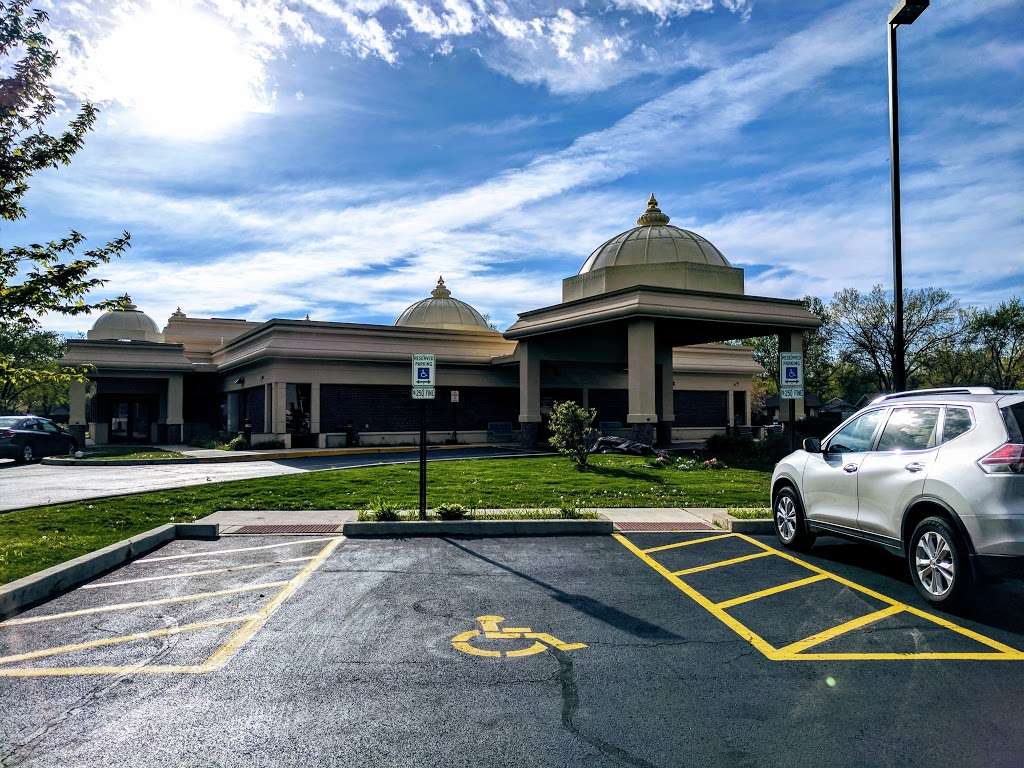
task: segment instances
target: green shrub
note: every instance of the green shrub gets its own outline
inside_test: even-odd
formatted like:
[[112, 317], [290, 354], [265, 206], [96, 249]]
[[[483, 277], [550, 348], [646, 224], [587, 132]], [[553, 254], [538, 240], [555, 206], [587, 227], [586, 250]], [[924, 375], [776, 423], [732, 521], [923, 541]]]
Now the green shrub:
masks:
[[373, 520], [379, 522], [398, 522], [401, 518], [401, 509], [397, 506], [382, 497], [378, 497], [367, 507], [368, 516]]
[[736, 519], [748, 519], [753, 520], [772, 519], [771, 509], [767, 507], [747, 507], [745, 508], [727, 508], [727, 514]]
[[249, 449], [249, 445], [244, 436], [238, 435], [227, 442], [225, 446], [225, 450], [238, 451]]
[[598, 436], [597, 430], [592, 426], [597, 414], [596, 409], [588, 409], [573, 401], [564, 401], [554, 403], [548, 426], [550, 433], [549, 444], [562, 454], [571, 458], [579, 469], [586, 469], [588, 462], [588, 458]]
[[465, 506], [455, 503], [444, 503], [435, 508], [435, 513], [443, 520], [460, 520], [464, 519], [469, 515], [469, 511]]
[[559, 508], [559, 514], [561, 518], [568, 519], [580, 519], [585, 516], [584, 512], [574, 504], [563, 504]]
[[286, 448], [284, 440], [274, 439], [258, 442], [254, 442], [251, 446], [252, 449], [257, 450], [282, 449]]
[[189, 440], [188, 445], [195, 448], [211, 449], [216, 447], [217, 445], [216, 441], [209, 437], [194, 437]]

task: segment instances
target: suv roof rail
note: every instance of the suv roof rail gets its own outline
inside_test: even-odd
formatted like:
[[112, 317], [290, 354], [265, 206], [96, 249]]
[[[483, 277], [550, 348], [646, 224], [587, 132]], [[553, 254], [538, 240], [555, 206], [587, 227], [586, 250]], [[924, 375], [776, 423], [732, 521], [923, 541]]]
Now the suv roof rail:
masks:
[[920, 396], [939, 395], [968, 395], [997, 394], [994, 388], [986, 386], [973, 386], [971, 387], [954, 387], [923, 389], [898, 392], [880, 396], [873, 401], [872, 404], [897, 399]]

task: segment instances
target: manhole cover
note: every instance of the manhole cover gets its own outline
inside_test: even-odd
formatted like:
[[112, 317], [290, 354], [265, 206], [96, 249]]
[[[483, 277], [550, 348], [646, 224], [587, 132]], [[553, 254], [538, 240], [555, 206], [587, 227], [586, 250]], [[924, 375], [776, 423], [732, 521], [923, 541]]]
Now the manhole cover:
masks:
[[244, 525], [236, 529], [233, 533], [240, 534], [312, 534], [335, 533], [341, 531], [341, 526], [337, 524], [299, 524], [295, 525]]
[[616, 530], [623, 532], [662, 532], [695, 531], [714, 530], [709, 524], [701, 522], [617, 522], [615, 525]]

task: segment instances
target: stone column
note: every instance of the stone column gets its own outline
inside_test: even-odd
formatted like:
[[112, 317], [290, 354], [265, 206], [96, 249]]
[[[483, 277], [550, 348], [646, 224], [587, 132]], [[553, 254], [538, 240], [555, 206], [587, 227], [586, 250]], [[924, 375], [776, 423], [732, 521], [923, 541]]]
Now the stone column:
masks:
[[519, 383], [520, 407], [518, 419], [520, 426], [520, 441], [525, 446], [533, 446], [537, 440], [541, 420], [540, 407], [540, 371], [541, 363], [539, 341], [520, 341], [517, 350], [519, 361]]
[[89, 382], [77, 381], [71, 381], [69, 395], [69, 430], [74, 436], [78, 443], [79, 448], [85, 448], [86, 423], [86, 389]]
[[735, 426], [735, 412], [734, 391], [730, 389], [726, 392], [727, 398], [727, 433], [732, 433]]
[[658, 394], [657, 392], [658, 406], [657, 410], [659, 418], [657, 430], [657, 438], [659, 446], [668, 447], [672, 442], [672, 428], [674, 424], [674, 379], [672, 347], [665, 345], [660, 345], [657, 352]]
[[167, 384], [167, 394], [166, 439], [168, 443], [173, 444], [181, 443], [183, 436], [183, 374], [173, 374], [168, 377]]
[[317, 435], [320, 431], [320, 382], [312, 382], [310, 394], [310, 432]]
[[656, 404], [655, 367], [655, 328], [653, 320], [645, 319], [631, 320], [628, 327], [628, 397], [629, 411], [627, 417], [627, 423], [632, 425], [633, 439], [647, 443], [653, 443], [658, 419]]
[[[791, 449], [796, 449], [795, 421], [798, 421], [804, 417], [804, 403], [802, 399], [796, 400], [784, 400], [780, 398], [780, 420], [785, 426], [785, 432]], [[779, 352], [803, 352], [803, 332], [795, 331], [787, 331], [779, 334]]]
[[286, 390], [287, 384], [284, 382], [273, 382], [272, 387], [272, 422], [270, 432], [277, 434], [284, 434], [287, 430], [286, 407]]

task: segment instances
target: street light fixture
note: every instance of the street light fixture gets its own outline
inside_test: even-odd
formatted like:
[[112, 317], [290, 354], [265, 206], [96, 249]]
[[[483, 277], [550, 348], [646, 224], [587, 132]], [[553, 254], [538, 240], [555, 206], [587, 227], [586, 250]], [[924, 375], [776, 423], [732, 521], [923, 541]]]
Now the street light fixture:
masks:
[[898, 26], [912, 24], [929, 5], [929, 0], [899, 0], [888, 17], [888, 71], [891, 163], [890, 168], [892, 207], [893, 266], [894, 276], [894, 300], [893, 387], [895, 391], [906, 390], [906, 376], [901, 226], [898, 96], [897, 61], [897, 43], [896, 30]]

